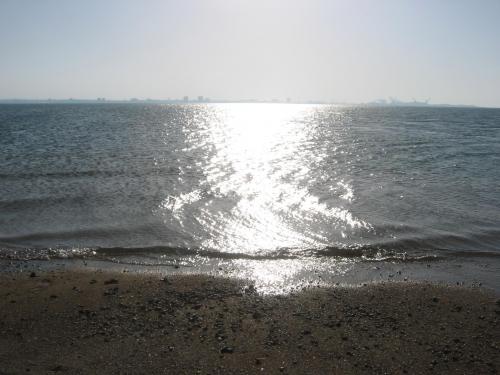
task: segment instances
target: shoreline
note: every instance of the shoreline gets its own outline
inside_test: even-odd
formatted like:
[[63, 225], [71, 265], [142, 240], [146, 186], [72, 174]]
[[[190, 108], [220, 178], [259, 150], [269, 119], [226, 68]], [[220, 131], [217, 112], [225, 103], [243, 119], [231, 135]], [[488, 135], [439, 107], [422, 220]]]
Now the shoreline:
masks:
[[91, 269], [81, 270], [0, 273], [0, 373], [69, 373], [74, 374], [97, 373], [198, 373], [202, 374], [231, 373], [339, 373], [343, 374], [374, 373], [498, 373], [500, 369], [500, 301], [491, 293], [475, 289], [437, 285], [428, 283], [397, 282], [370, 284], [358, 287], [329, 287], [311, 288], [285, 295], [261, 295], [247, 283], [233, 279], [203, 275], [169, 275], [163, 278], [158, 275], [118, 272]]
[[453, 258], [441, 260], [412, 262], [355, 260], [349, 259], [312, 258], [272, 260], [227, 259], [200, 257], [187, 257], [170, 256], [161, 259], [161, 264], [157, 259], [133, 258], [95, 259], [91, 257], [81, 258], [51, 258], [43, 260], [30, 260], [0, 259], [0, 275], [8, 273], [67, 271], [76, 272], [104, 271], [154, 276], [203, 275], [209, 277], [220, 277], [235, 280], [246, 280], [254, 285], [259, 293], [269, 295], [285, 295], [313, 287], [354, 287], [366, 284], [393, 283], [430, 283], [447, 286], [459, 286], [478, 289], [493, 293], [500, 299], [500, 262], [495, 259], [478, 257], [469, 259]]

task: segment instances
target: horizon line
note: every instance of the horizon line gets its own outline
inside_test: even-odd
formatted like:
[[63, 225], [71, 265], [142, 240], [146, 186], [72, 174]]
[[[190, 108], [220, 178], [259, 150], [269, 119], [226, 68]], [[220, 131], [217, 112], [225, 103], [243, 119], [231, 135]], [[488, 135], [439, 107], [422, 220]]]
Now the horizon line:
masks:
[[384, 107], [449, 107], [476, 108], [485, 108], [498, 109], [500, 107], [490, 106], [483, 106], [468, 104], [430, 103], [428, 101], [420, 102], [415, 100], [406, 102], [391, 98], [391, 101], [381, 100], [376, 100], [368, 102], [349, 102], [316, 100], [293, 100], [287, 97], [285, 100], [279, 99], [212, 99], [208, 97], [201, 96], [191, 98], [187, 96], [183, 98], [169, 99], [151, 99], [153, 98], [140, 99], [135, 97], [127, 99], [108, 99], [103, 97], [99, 97], [90, 99], [82, 98], [75, 98], [71, 97], [62, 99], [49, 98], [45, 99], [15, 98], [0, 98], [0, 104], [16, 104], [30, 103], [34, 104], [81, 103], [93, 103], [97, 104], [116, 103], [139, 103], [162, 104], [201, 104], [234, 103], [246, 103], [250, 104], [254, 103], [271, 104], [317, 104], [334, 105], [357, 106]]

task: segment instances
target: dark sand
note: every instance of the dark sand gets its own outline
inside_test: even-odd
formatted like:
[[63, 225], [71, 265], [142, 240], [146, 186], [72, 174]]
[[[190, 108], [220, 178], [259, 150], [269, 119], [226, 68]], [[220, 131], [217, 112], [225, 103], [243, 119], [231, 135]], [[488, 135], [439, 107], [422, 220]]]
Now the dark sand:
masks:
[[471, 373], [478, 374], [498, 373], [500, 369], [500, 303], [492, 296], [477, 290], [421, 284], [383, 284], [354, 288], [317, 289], [286, 296], [261, 296], [252, 289], [230, 280], [196, 276], [171, 277], [163, 281], [159, 277], [99, 272], [57, 272], [33, 275], [21, 273], [0, 276], [0, 374], [53, 373], [80, 374], [171, 374], [264, 373], [327, 374]]

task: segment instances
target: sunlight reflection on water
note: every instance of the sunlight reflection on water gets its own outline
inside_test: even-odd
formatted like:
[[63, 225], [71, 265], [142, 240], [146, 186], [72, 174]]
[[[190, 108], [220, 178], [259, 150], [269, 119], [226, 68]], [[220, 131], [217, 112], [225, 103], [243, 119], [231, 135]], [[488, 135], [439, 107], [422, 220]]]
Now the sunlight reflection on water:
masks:
[[[187, 151], [203, 155], [196, 163], [204, 178], [198, 189], [172, 197], [164, 203], [178, 219], [182, 226], [183, 217], [193, 218], [210, 234], [199, 237], [203, 248], [235, 253], [269, 253], [283, 248], [290, 249], [320, 248], [329, 245], [329, 239], [313, 225], [317, 222], [330, 222], [342, 239], [346, 229], [370, 229], [370, 225], [355, 217], [347, 208], [328, 205], [310, 191], [311, 180], [321, 178], [315, 173], [311, 173], [311, 169], [317, 170], [331, 149], [320, 148], [314, 139], [317, 123], [311, 120], [318, 107], [311, 105], [256, 104], [211, 105], [210, 113], [195, 117], [184, 130], [189, 143]], [[263, 281], [286, 278], [288, 274], [297, 273], [300, 262], [293, 262], [294, 267], [270, 267], [265, 264], [251, 272], [254, 278], [257, 273]], [[328, 191], [339, 199], [350, 203], [354, 197], [353, 188], [343, 178], [333, 182]], [[327, 145], [336, 144], [333, 138]]]

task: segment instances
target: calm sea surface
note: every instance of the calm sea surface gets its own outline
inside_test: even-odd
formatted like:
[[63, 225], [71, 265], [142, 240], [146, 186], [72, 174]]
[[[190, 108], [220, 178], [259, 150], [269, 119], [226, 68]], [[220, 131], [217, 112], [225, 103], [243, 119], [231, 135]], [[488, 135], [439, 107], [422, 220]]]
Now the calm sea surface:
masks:
[[361, 261], [414, 261], [463, 257], [483, 257], [500, 258], [500, 110], [453, 108], [373, 108], [312, 105], [270, 104], [146, 105], [141, 104], [0, 105], [0, 258], [16, 259], [78, 256], [160, 262], [166, 256], [239, 259], [357, 259]]

